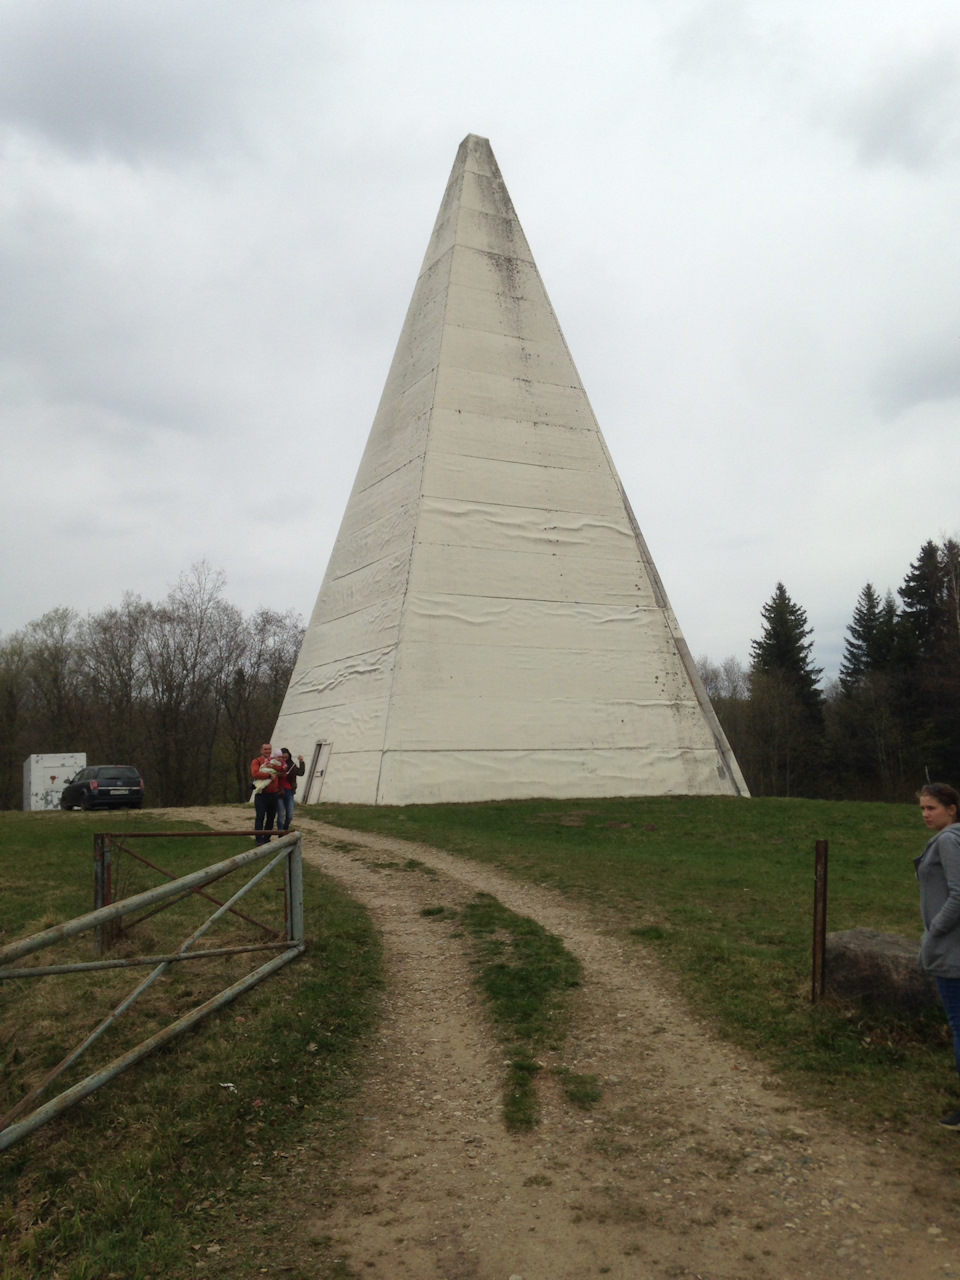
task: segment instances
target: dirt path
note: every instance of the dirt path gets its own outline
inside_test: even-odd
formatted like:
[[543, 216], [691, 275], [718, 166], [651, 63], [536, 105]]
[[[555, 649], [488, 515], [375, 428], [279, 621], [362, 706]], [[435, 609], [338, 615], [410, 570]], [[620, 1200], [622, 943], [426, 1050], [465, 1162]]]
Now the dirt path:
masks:
[[[818, 1114], [801, 1110], [752, 1062], [714, 1040], [682, 1010], [654, 960], [636, 945], [626, 949], [605, 933], [585, 908], [487, 867], [409, 842], [329, 827], [298, 816], [306, 858], [343, 884], [370, 912], [384, 940], [388, 979], [387, 1011], [363, 1096], [361, 1139], [342, 1193], [329, 1211], [313, 1202], [308, 1161], [297, 1175], [303, 1196], [295, 1227], [308, 1257], [310, 1241], [330, 1237], [349, 1274], [399, 1280], [575, 1280], [602, 1274], [621, 1280], [844, 1280], [848, 1277], [906, 1280], [960, 1276], [957, 1230], [935, 1201], [923, 1198], [924, 1170], [883, 1142], [850, 1137]], [[573, 1110], [544, 1072], [543, 1120], [532, 1136], [510, 1136], [500, 1120], [503, 1058], [485, 1023], [462, 940], [443, 918], [420, 916], [423, 906], [460, 906], [481, 890], [543, 924], [583, 962], [586, 978], [565, 1054], [566, 1066], [601, 1077], [604, 1099], [590, 1114]], [[235, 827], [240, 810], [192, 810], [210, 826]], [[411, 858], [430, 870], [403, 869]]]

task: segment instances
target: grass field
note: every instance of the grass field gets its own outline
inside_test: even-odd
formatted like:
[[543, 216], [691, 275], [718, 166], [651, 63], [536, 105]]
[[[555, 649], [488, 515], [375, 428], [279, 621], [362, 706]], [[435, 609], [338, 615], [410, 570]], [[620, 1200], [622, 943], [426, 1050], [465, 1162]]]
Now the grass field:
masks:
[[627, 937], [654, 947], [674, 974], [691, 1009], [730, 1040], [757, 1055], [803, 1096], [866, 1130], [889, 1128], [929, 1135], [932, 1152], [956, 1165], [957, 1143], [950, 1147], [932, 1120], [957, 1106], [958, 1085], [945, 1021], [939, 1012], [913, 1020], [810, 1003], [814, 848], [817, 838], [830, 841], [828, 929], [868, 926], [920, 939], [918, 896], [912, 861], [928, 839], [915, 807], [803, 800], [660, 797], [644, 799], [516, 802], [388, 808], [320, 805], [311, 812], [335, 825], [400, 835], [489, 863], [593, 905]]
[[[376, 1014], [380, 977], [380, 948], [366, 915], [328, 880], [305, 866], [306, 954], [0, 1157], [0, 1275], [5, 1280], [98, 1280], [111, 1276], [140, 1280], [196, 1275], [215, 1262], [218, 1277], [248, 1277], [269, 1257], [271, 1268], [284, 1264], [282, 1241], [268, 1242], [260, 1216], [273, 1217], [272, 1185], [280, 1181], [296, 1144], [319, 1134], [318, 1168], [333, 1182], [344, 1137], [344, 1102], [356, 1078], [358, 1057]], [[0, 820], [0, 941], [36, 930], [92, 909], [92, 835], [95, 830], [184, 829], [185, 824], [161, 824], [153, 815], [2, 814]], [[0, 1112], [5, 1111], [145, 974], [142, 970], [5, 981], [0, 998]], [[64, 1079], [69, 1083], [264, 961], [262, 954], [174, 967], [138, 1004], [135, 1014]], [[160, 865], [179, 875], [251, 847], [247, 838], [130, 842]], [[148, 953], [171, 950], [214, 908], [193, 898], [140, 926], [137, 945]], [[283, 916], [282, 882], [272, 872], [241, 906], [253, 917], [280, 926]], [[37, 956], [48, 963], [92, 958], [90, 934]], [[257, 930], [230, 924], [209, 945], [255, 942]], [[217, 898], [227, 897], [233, 878], [210, 887]], [[131, 890], [161, 881], [154, 873], [128, 885]], [[133, 952], [134, 939], [121, 943], [117, 953]]]

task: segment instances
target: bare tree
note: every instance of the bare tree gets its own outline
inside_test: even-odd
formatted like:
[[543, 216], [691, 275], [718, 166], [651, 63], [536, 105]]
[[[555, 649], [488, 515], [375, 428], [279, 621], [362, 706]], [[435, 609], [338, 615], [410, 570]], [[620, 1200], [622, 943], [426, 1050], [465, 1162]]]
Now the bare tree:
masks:
[[0, 808], [20, 807], [22, 792], [21, 768], [23, 760], [31, 751], [26, 747], [28, 722], [27, 716], [28, 702], [27, 657], [23, 632], [17, 632], [0, 643]]
[[30, 753], [56, 750], [85, 751], [92, 760], [138, 765], [144, 775], [149, 801], [172, 805], [235, 799], [247, 795], [247, 765], [253, 749], [271, 732], [303, 637], [303, 623], [297, 614], [260, 609], [247, 619], [224, 598], [225, 577], [203, 561], [182, 576], [158, 605], [127, 593], [120, 604], [80, 619], [72, 609], [55, 609], [0, 644], [0, 804], [9, 808], [20, 804], [22, 761]]
[[697, 660], [697, 667], [711, 701], [715, 703], [721, 700], [744, 699], [749, 697], [750, 688], [749, 673], [736, 656], [730, 655], [720, 664], [713, 663], [706, 655]]
[[24, 639], [31, 718], [34, 728], [46, 737], [46, 750], [71, 750], [71, 745], [82, 732], [84, 712], [79, 674], [78, 649], [79, 615], [72, 609], [60, 607], [49, 611], [25, 628]]
[[146, 692], [145, 643], [149, 607], [133, 594], [125, 593], [120, 608], [109, 608], [88, 617], [82, 625], [80, 635], [80, 666], [85, 687], [88, 712], [88, 751], [110, 762], [127, 763], [135, 759], [143, 737], [143, 715]]
[[243, 647], [224, 685], [224, 711], [227, 727], [226, 736], [230, 743], [236, 798], [245, 799], [249, 790], [250, 778], [248, 768], [251, 750], [272, 731], [303, 637], [302, 620], [292, 610], [283, 614], [260, 608], [246, 623], [243, 630]]
[[222, 637], [239, 628], [241, 619], [238, 611], [222, 599], [225, 576], [202, 561], [181, 577], [161, 606], [149, 606], [146, 622], [144, 656], [148, 697], [145, 718], [145, 737], [150, 752], [158, 796], [162, 803], [190, 804], [209, 795], [211, 757], [219, 723], [220, 704]]

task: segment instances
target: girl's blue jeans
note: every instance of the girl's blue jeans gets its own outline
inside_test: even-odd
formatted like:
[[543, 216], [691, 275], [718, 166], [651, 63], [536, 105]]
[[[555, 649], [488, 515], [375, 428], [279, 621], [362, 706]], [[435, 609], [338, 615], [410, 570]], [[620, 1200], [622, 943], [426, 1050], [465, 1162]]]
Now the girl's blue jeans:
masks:
[[953, 1034], [954, 1053], [958, 1071], [960, 1074], [960, 978], [943, 978], [937, 977], [936, 981], [942, 1003], [946, 1012]]
[[[295, 795], [293, 791], [285, 791], [280, 793], [278, 807], [277, 826], [279, 830], [288, 830], [292, 823], [295, 804]], [[960, 980], [956, 980], [959, 988]]]

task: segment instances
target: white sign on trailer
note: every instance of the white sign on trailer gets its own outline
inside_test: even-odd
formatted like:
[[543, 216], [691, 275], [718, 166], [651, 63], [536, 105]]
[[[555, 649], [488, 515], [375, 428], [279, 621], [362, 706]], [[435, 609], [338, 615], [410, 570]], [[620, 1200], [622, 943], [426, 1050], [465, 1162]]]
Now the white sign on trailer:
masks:
[[23, 764], [23, 807], [24, 811], [57, 809], [64, 786], [77, 772], [86, 766], [86, 753], [35, 754], [28, 757]]

